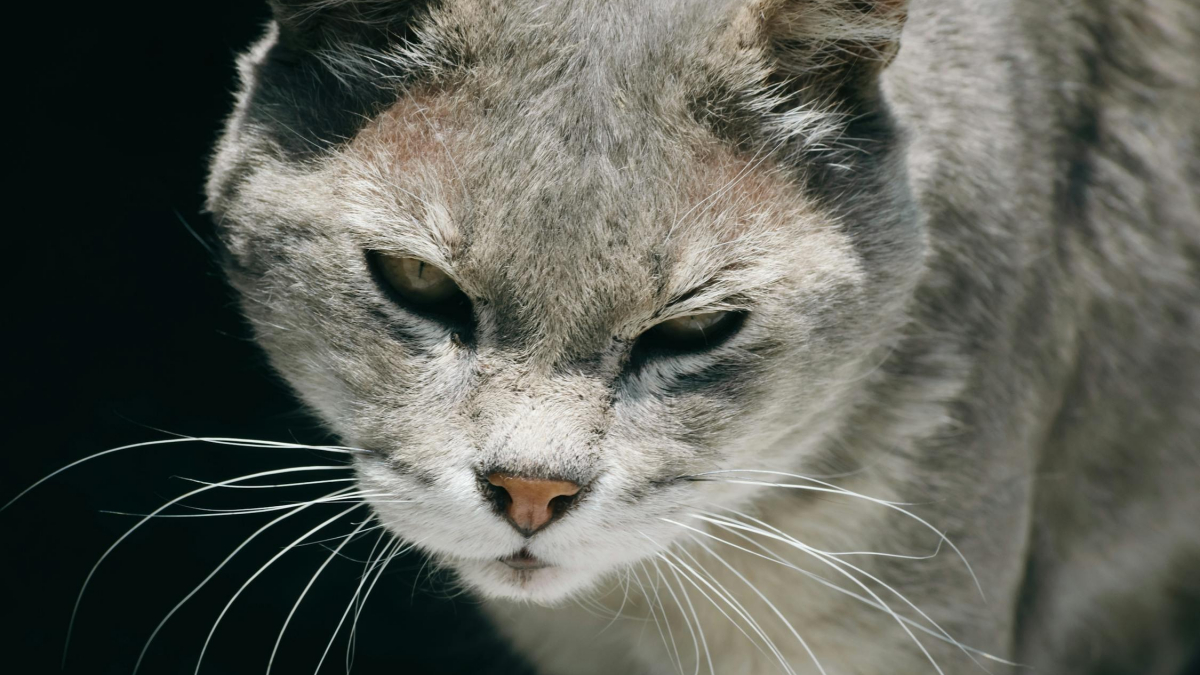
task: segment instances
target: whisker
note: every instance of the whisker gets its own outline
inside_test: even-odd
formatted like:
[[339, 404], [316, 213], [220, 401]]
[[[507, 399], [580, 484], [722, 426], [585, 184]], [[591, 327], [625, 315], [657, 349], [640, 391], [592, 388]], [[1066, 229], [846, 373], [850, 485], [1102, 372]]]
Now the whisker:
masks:
[[375, 454], [372, 450], [350, 446], [332, 445], [315, 445], [305, 444], [294, 441], [275, 441], [267, 439], [254, 439], [234, 437], [199, 437], [150, 426], [146, 426], [147, 429], [182, 439], [187, 439], [222, 445], [231, 445], [241, 447], [294, 449], [306, 449], [319, 451], [356, 454]]
[[383, 562], [379, 564], [375, 576], [356, 606], [348, 641], [345, 662], [346, 674], [350, 672], [354, 658], [358, 620], [373, 590], [383, 575], [391, 561], [411, 549], [413, 545], [397, 540], [391, 545]]
[[[157, 513], [145, 514], [108, 510], [101, 510], [102, 513], [147, 518], [191, 518], [245, 515], [252, 515], [290, 509], [298, 505], [327, 504], [345, 503], [349, 501], [368, 503], [364, 500], [376, 495], [370, 493], [364, 493], [341, 495], [336, 497], [320, 498], [309, 501], [290, 502], [285, 504], [265, 507], [255, 507], [240, 509], [220, 509], [181, 505], [192, 509], [206, 512], [197, 514], [161, 514]], [[411, 500], [396, 500], [408, 504]], [[215, 484], [213, 487], [224, 487]]]
[[[658, 591], [658, 584], [651, 576], [644, 563], [639, 563], [646, 575], [648, 584], [653, 585], [653, 601], [647, 605], [667, 652], [669, 659], [674, 652], [674, 663], [677, 664], [675, 670], [682, 673], [683, 668], [681, 659], [675, 642], [661, 597]], [[635, 577], [635, 581], [642, 590], [644, 596], [649, 600], [650, 597], [639, 579]], [[664, 619], [661, 623], [658, 618], [660, 611]], [[663, 630], [663, 623], [666, 623], [666, 631]], [[661, 572], [658, 579], [662, 580]], [[657, 602], [658, 611], [654, 606]], [[670, 635], [670, 639], [668, 643], [668, 635]]]
[[[367, 450], [334, 446], [315, 446], [248, 439], [238, 439], [211, 437], [181, 437], [135, 443], [104, 450], [74, 461], [48, 474], [27, 487], [0, 507], [0, 513], [6, 509], [43, 483], [68, 470], [86, 462], [121, 451], [153, 446], [195, 442], [219, 445], [232, 445], [268, 449], [306, 449], [327, 452], [354, 454], [374, 454]], [[348, 465], [331, 468], [352, 468]]]
[[623, 590], [623, 595], [621, 604], [620, 604], [610, 620], [598, 634], [598, 635], [603, 633], [617, 621], [626, 605], [629, 599], [628, 576], [622, 578], [621, 583]]
[[[258, 484], [244, 485], [238, 484], [220, 486], [229, 489], [264, 489], [294, 487], [345, 482], [353, 482], [357, 480], [356, 478], [341, 478], [337, 479], [330, 479], [315, 481], [311, 481], [271, 484]], [[201, 485], [216, 485], [218, 484], [193, 478], [181, 476], [173, 476], [173, 478]], [[348, 464], [345, 468], [350, 468]]]
[[265, 675], [270, 675], [279, 646], [290, 622], [308, 592], [319, 576], [345, 545], [366, 526], [371, 519], [367, 519], [357, 526], [354, 531], [331, 552], [317, 569], [297, 598], [282, 625], [269, 658]]
[[354, 593], [340, 618], [314, 671], [314, 675], [318, 675], [351, 610], [354, 606], [376, 561], [375, 554], [379, 550], [379, 560], [385, 555], [390, 545], [385, 545], [383, 549], [378, 549], [387, 533], [385, 529], [380, 533], [368, 554], [364, 569]]
[[[744, 606], [708, 574], [706, 569], [704, 575], [700, 574], [677, 555], [672, 553], [669, 550], [657, 555], [668, 564], [679, 572], [681, 567], [691, 573], [691, 578], [686, 573], [682, 576], [717, 607], [716, 602], [711, 599], [695, 581], [701, 582], [720, 598], [760, 637], [788, 675], [795, 675], [794, 671], [782, 653], [753, 617], [745, 610]], [[678, 565], [672, 562], [667, 556], [674, 557]]]
[[702, 474], [682, 477], [686, 480], [698, 482], [718, 482], [757, 486], [776, 487], [818, 492], [841, 495], [864, 499], [877, 503], [890, 506], [912, 506], [918, 504], [906, 502], [895, 502], [869, 497], [835, 486], [821, 487], [745, 479], [727, 478], [712, 478]]
[[870, 551], [841, 551], [843, 552], [819, 551], [824, 555], [836, 557], [845, 556], [870, 556], [911, 560], [928, 560], [936, 557], [940, 552], [943, 542], [939, 539], [937, 546], [933, 553], [925, 555], [910, 555]]
[[[871, 497], [839, 487], [830, 483], [801, 475], [769, 470], [721, 470], [695, 474], [699, 476], [729, 473], [758, 473], [785, 476], [818, 484], [842, 494], [879, 504], [903, 514], [914, 520], [938, 535], [941, 540], [952, 549], [965, 566], [977, 588], [981, 597], [986, 603], [986, 595], [979, 580], [969, 562], [959, 548], [941, 531], [924, 519], [901, 507], [916, 505], [912, 503], [892, 502]], [[809, 486], [752, 481], [745, 484], [779, 487], [786, 487], [794, 489], [816, 489]], [[727, 482], [737, 483], [739, 480], [731, 480]]]
[[[766, 555], [751, 550], [706, 531], [686, 525], [678, 524], [682, 527], [698, 534], [746, 553], [781, 565], [799, 573], [837, 592], [852, 598], [877, 610], [886, 611], [883, 607], [869, 598], [834, 584], [823, 577], [793, 564], [771, 549], [735, 530], [718, 525], [730, 534], [743, 540], [770, 555]], [[921, 631], [937, 639], [951, 644], [985, 658], [1011, 666], [1020, 666], [1020, 664], [1008, 661], [983, 651], [958, 642], [948, 635], [943, 636], [932, 629], [922, 625], [907, 617], [901, 616], [899, 618], [913, 628]]]
[[[323, 539], [305, 542], [299, 545], [300, 547], [304, 546], [323, 545], [329, 542], [335, 541], [352, 537], [350, 534], [344, 534]], [[366, 528], [359, 534], [358, 538], [366, 537], [369, 533], [379, 530], [384, 529], [385, 525], [378, 524]], [[364, 565], [367, 561], [359, 560], [350, 557], [345, 554], [340, 554], [342, 558]], [[374, 516], [372, 515], [364, 522], [368, 522]], [[355, 540], [351, 538], [350, 541]]]
[[[682, 607], [669, 581], [658, 569], [657, 560], [651, 560], [654, 567], [663, 586], [674, 600], [679, 608], [686, 627], [691, 634], [695, 643], [695, 636], [694, 631], [687, 616], [683, 612]], [[665, 608], [665, 604], [659, 604], [663, 612], [665, 626], [668, 626], [668, 632], [672, 641], [672, 645], [679, 673], [683, 675], [684, 671], [684, 666], [681, 655], [670, 627], [670, 619], [667, 614]]]
[[[609, 619], [611, 624], [611, 620], [618, 616], [615, 612], [603, 605], [600, 601], [603, 598], [608, 596], [612, 591], [601, 596], [586, 595], [571, 599], [574, 603], [586, 612], [599, 619]], [[628, 577], [627, 574], [623, 579], [627, 581]]]
[[294, 467], [256, 473], [227, 480], [217, 484], [198, 488], [173, 499], [164, 504], [153, 512], [142, 518], [111, 545], [104, 552], [90, 570], [82, 585], [73, 607], [69, 623], [63, 653], [62, 664], [65, 668], [67, 655], [74, 626], [80, 604], [90, 582], [97, 570], [104, 561], [118, 546], [143, 525], [155, 516], [171, 506], [197, 494], [231, 483], [266, 476], [294, 472], [328, 470], [329, 466], [307, 466], [305, 467]]
[[251, 583], [276, 561], [308, 537], [360, 507], [363, 504], [357, 504], [326, 520], [308, 531], [299, 538], [295, 540], [273, 556], [243, 583], [226, 604], [214, 622], [207, 636], [197, 659], [194, 675], [199, 675], [204, 656], [215, 632], [221, 621], [235, 601], [247, 587]]
[[[897, 590], [863, 569], [844, 561], [836, 559], [817, 549], [801, 544], [807, 552], [820, 558], [826, 558], [834, 564], [847, 567], [881, 586], [893, 594], [916, 612], [946, 638], [947, 642], [956, 646], [981, 669], [986, 670], [965, 647], [961, 642], [954, 638], [918, 606]], [[738, 513], [736, 514], [753, 521], [781, 535], [799, 543], [795, 538], [764, 522], [744, 514]]]
[[[680, 591], [683, 595], [689, 610], [695, 622], [695, 631], [692, 631], [692, 621], [688, 620], [680, 604], [680, 609], [688, 625], [689, 631], [691, 631], [695, 649], [694, 657], [696, 662], [695, 674], [698, 675], [701, 667], [700, 654], [701, 644], [704, 652], [705, 660], [709, 667], [710, 675], [714, 673], [714, 667], [706, 638], [703, 631], [703, 626], [687, 591], [677, 572], [672, 569], [672, 574], [680, 586]], [[656, 570], [661, 575], [656, 559], [654, 565]], [[666, 587], [671, 591], [670, 583], [664, 579]], [[696, 641], [697, 631], [699, 635], [699, 645]], [[671, 596], [675, 597], [673, 591]], [[676, 603], [679, 604], [676, 596]]]
[[[809, 656], [820, 673], [826, 675], [826, 672], [818, 659], [807, 643], [787, 619], [785, 615], [749, 580], [709, 547], [693, 535], [692, 540], [712, 556], [750, 588], [778, 617], [798, 641]], [[688, 554], [693, 560], [692, 556]]]
[[[752, 636], [743, 629], [739, 622], [728, 614], [720, 605], [713, 601], [711, 597], [701, 589], [697, 588], [698, 591], [708, 599], [722, 616], [727, 620], [761, 653], [765, 656], [769, 656], [763, 646]], [[679, 581], [678, 571], [673, 568], [669, 568]], [[688, 582], [694, 584], [689, 578]]]
[[[650, 610], [651, 599], [640, 582], [637, 573], [637, 569], [630, 565], [627, 569], [627, 578], [631, 591], [635, 582], [642, 591], [642, 597], [647, 601], [647, 609]], [[642, 622], [642, 628], [638, 633], [638, 637], [634, 649], [640, 648], [646, 632], [651, 616], [644, 617], [646, 618], [638, 617]]]
[[[879, 579], [862, 569], [847, 562], [839, 560], [821, 551], [803, 543], [779, 529], [749, 515], [727, 509], [737, 515], [754, 522], [803, 547], [805, 551], [818, 556], [828, 556], [830, 562], [848, 567], [875, 582], [894, 594], [933, 626], [945, 639], [948, 643], [956, 646], [961, 650], [978, 665], [980, 665], [967, 650], [965, 646], [946, 631], [935, 621], [916, 605], [908, 600], [904, 595]], [[738, 522], [726, 517], [709, 514], [719, 517], [732, 524]]]
[[157, 625], [148, 638], [141, 651], [131, 674], [136, 675], [145, 657], [152, 642], [172, 616], [224, 568], [227, 563], [260, 534], [280, 522], [310, 507], [312, 503], [295, 506], [291, 511], [272, 520], [261, 527], [249, 536], [221, 561], [215, 569], [211, 572], [172, 608]]
[[[900, 626], [926, 657], [939, 675], [945, 675], [940, 666], [920, 641], [912, 632], [898, 613], [894, 610], [873, 591], [858, 579], [835, 564], [836, 559], [823, 558], [806, 545], [787, 535], [779, 536], [760, 528], [756, 528], [734, 521], [727, 521], [728, 526], [754, 532], [784, 542], [822, 562], [858, 586], [880, 604], [885, 612], [892, 616]], [[720, 521], [702, 516], [695, 517], [720, 525]], [[938, 626], [918, 609], [919, 613], [936, 626]], [[915, 607], [902, 597], [905, 602]]]
[[576, 598], [572, 598], [572, 602], [590, 615], [598, 619], [609, 619], [608, 612], [603, 612], [597, 611], [594, 607], [587, 604], [581, 599]]

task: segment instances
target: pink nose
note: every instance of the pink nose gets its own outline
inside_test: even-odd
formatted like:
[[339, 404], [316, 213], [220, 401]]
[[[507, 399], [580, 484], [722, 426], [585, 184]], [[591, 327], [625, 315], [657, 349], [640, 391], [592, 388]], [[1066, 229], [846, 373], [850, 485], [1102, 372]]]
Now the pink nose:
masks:
[[559, 512], [570, 505], [569, 498], [575, 496], [582, 488], [572, 481], [527, 478], [499, 473], [492, 473], [487, 478], [488, 482], [497, 489], [493, 492], [498, 504], [503, 508], [509, 521], [524, 534], [530, 535], [548, 524], [556, 514], [556, 504]]

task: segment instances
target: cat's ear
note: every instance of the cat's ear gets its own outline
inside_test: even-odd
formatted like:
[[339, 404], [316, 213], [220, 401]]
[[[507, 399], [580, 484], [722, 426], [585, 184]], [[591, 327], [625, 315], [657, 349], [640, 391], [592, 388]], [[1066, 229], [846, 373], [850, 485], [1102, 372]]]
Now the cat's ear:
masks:
[[412, 21], [427, 8], [428, 2], [417, 0], [268, 0], [279, 29], [279, 42], [291, 48], [304, 50], [317, 49], [339, 43], [376, 44], [400, 37], [406, 37]]
[[899, 51], [901, 34], [907, 15], [908, 0], [752, 0], [734, 21], [735, 25], [729, 36], [744, 47], [751, 42], [767, 52], [772, 82], [799, 92], [804, 99], [819, 99], [853, 107], [856, 100], [873, 98], [879, 75]]

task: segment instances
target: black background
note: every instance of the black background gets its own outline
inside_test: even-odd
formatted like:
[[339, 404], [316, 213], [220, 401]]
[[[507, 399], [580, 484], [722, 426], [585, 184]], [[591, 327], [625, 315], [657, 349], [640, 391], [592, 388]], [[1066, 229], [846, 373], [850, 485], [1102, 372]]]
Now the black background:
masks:
[[[262, 0], [211, 0], [201, 3], [143, 2], [56, 4], [5, 10], [6, 170], [4, 334], [5, 441], [0, 452], [0, 503], [59, 466], [108, 448], [180, 434], [327, 441], [269, 370], [237, 313], [233, 298], [203, 241], [212, 239], [212, 225], [202, 211], [202, 187], [209, 150], [232, 103], [235, 55], [258, 36], [270, 15]], [[102, 510], [144, 513], [194, 487], [179, 476], [216, 482], [257, 471], [332, 461], [309, 451], [254, 450], [187, 443], [132, 449], [96, 459], [44, 483], [0, 515], [0, 671], [17, 674], [57, 672], [74, 600], [93, 562], [138, 519]], [[241, 541], [277, 514], [152, 520], [127, 539], [98, 570], [81, 604], [67, 658], [66, 673], [128, 673], [155, 624]], [[525, 673], [482, 620], [474, 602], [426, 567], [419, 556], [409, 554], [392, 561], [359, 620], [353, 673]], [[263, 572], [231, 607], [212, 641], [201, 672], [215, 674], [263, 673], [283, 620], [313, 573], [329, 555], [336, 541], [300, 547]], [[344, 507], [315, 506], [259, 537], [169, 622], [150, 648], [141, 673], [192, 673], [205, 636], [227, 600], [250, 575], [285, 545]], [[289, 625], [272, 673], [312, 673], [364, 570], [363, 564], [336, 556], [316, 582]], [[277, 490], [230, 490], [219, 498], [194, 502], [209, 507], [261, 506], [317, 497], [331, 486]], [[321, 673], [344, 672], [347, 630], [344, 626]], [[330, 526], [318, 539], [343, 534], [364, 517], [361, 509]], [[347, 558], [364, 559], [376, 539], [373, 534], [342, 549]], [[315, 480], [313, 473], [275, 481]]]

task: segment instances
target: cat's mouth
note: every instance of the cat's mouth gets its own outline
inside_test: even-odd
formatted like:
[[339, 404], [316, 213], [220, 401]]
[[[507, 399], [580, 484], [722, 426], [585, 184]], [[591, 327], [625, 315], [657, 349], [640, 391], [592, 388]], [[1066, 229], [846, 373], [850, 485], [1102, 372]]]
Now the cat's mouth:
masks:
[[518, 570], [533, 570], [545, 568], [552, 565], [536, 557], [526, 549], [522, 549], [516, 553], [499, 559], [500, 562], [513, 569]]

